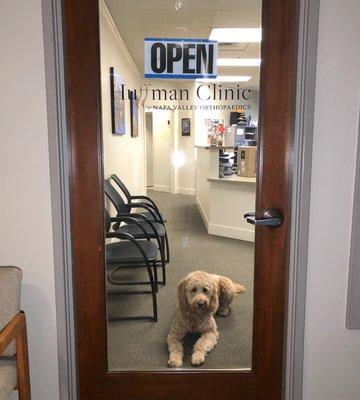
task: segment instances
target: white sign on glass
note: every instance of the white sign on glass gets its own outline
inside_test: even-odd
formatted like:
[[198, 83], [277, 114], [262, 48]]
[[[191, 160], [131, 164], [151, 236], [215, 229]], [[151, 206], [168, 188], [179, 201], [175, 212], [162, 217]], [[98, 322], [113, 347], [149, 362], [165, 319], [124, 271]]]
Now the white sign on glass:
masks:
[[218, 42], [206, 39], [183, 39], [145, 38], [144, 46], [145, 56], [145, 78], [187, 79], [208, 78], [217, 78], [217, 64]]

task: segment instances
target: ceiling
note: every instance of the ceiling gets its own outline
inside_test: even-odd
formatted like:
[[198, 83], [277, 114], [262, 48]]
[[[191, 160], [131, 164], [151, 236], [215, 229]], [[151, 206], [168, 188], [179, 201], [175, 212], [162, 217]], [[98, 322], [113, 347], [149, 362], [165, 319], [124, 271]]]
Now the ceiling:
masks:
[[[122, 38], [139, 71], [143, 76], [144, 70], [144, 37], [195, 38], [209, 38], [212, 28], [258, 28], [261, 24], [261, 0], [163, 0], [105, 0], [106, 4]], [[260, 58], [260, 43], [236, 43], [229, 46], [219, 45], [219, 57]], [[245, 88], [258, 88], [259, 67], [218, 67], [218, 75], [248, 75], [252, 77], [250, 81], [240, 84]], [[178, 3], [184, 4], [178, 11], [174, 6]]]

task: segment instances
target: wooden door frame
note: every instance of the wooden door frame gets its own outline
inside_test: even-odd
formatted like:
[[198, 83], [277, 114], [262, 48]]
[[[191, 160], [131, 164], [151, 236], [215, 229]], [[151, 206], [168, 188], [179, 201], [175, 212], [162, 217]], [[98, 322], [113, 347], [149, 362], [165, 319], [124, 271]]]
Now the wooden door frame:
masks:
[[[300, 105], [313, 94], [313, 79], [315, 75], [315, 66], [316, 54], [308, 44], [316, 41], [317, 13], [318, 3], [313, 1], [311, 6], [308, 0], [300, 0], [300, 42], [298, 62], [298, 80], [296, 115], [294, 155], [294, 180], [292, 188], [293, 199], [292, 203], [301, 206], [301, 213], [292, 217], [300, 224], [294, 226], [291, 244], [290, 271], [288, 290], [288, 297], [292, 302], [292, 306], [287, 310], [288, 330], [288, 341], [286, 371], [298, 371], [297, 376], [301, 376], [302, 365], [298, 361], [302, 359], [302, 351], [295, 351], [295, 342], [300, 350], [302, 346], [301, 332], [293, 330], [303, 321], [303, 314], [305, 290], [304, 283], [306, 276], [306, 269], [299, 270], [299, 264], [306, 267], [307, 245], [306, 235], [308, 216], [308, 195], [310, 188], [310, 172], [311, 144], [313, 106], [312, 102], [305, 107]], [[57, 83], [57, 87], [48, 90], [48, 101], [51, 96], [57, 99], [57, 106], [56, 115], [48, 116], [48, 120], [55, 129], [51, 134], [49, 130], [49, 137], [56, 141], [50, 147], [50, 152], [53, 156], [50, 167], [53, 173], [52, 190], [57, 189], [53, 202], [53, 206], [61, 215], [53, 215], [53, 221], [57, 220], [63, 229], [57, 236], [63, 243], [56, 242], [58, 249], [62, 251], [65, 259], [58, 265], [61, 270], [57, 277], [57, 299], [62, 309], [58, 314], [59, 343], [64, 345], [60, 348], [68, 367], [60, 370], [68, 385], [74, 387], [74, 345], [73, 341], [71, 288], [70, 283], [71, 269], [69, 263], [69, 257], [71, 246], [68, 239], [69, 233], [69, 225], [67, 195], [69, 191], [69, 183], [67, 179], [67, 160], [63, 150], [67, 148], [66, 128], [64, 124], [64, 110], [59, 109], [59, 104], [64, 104], [65, 94], [62, 88], [64, 81], [61, 70], [63, 62], [61, 47], [61, 14], [58, 0], [53, 0], [52, 15], [48, 16], [57, 28], [51, 32], [55, 42], [55, 51], [52, 55], [58, 68], [50, 77], [47, 70], [46, 79]], [[289, 378], [286, 387], [298, 387], [290, 392], [286, 390], [286, 398], [298, 399], [301, 377], [295, 386]], [[74, 390], [70, 390], [61, 397], [75, 399]], [[90, 2], [78, 1], [78, 9], [86, 6]], [[302, 238], [302, 246], [295, 244]], [[297, 248], [297, 257], [293, 256]], [[294, 340], [295, 332], [298, 337]], [[63, 237], [67, 237], [65, 244]], [[65, 334], [61, 336], [60, 331]]]

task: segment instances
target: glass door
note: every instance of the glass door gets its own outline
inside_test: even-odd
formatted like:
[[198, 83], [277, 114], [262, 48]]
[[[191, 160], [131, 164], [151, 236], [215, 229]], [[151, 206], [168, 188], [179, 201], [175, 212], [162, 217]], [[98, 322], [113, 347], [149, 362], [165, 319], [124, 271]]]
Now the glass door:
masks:
[[80, 398], [164, 399], [233, 397], [241, 392], [245, 399], [279, 399], [281, 392], [285, 281], [290, 214], [289, 187], [291, 148], [296, 8], [295, 1], [189, 1], [160, 0], [156, 1], [90, 0], [86, 10], [71, 0], [64, 0], [64, 17], [72, 194], [72, 233], [74, 248], [75, 294]]

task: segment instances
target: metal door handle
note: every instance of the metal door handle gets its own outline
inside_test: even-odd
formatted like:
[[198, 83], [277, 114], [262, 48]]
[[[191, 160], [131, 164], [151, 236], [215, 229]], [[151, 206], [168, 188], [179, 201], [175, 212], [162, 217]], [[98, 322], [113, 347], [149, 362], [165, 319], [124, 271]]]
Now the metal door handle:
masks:
[[251, 212], [244, 214], [244, 217], [248, 223], [258, 226], [267, 226], [271, 228], [276, 228], [280, 226], [283, 222], [284, 218], [282, 214], [279, 210], [275, 209], [266, 209], [263, 214], [263, 218], [261, 218], [257, 219], [255, 216], [255, 212]]

